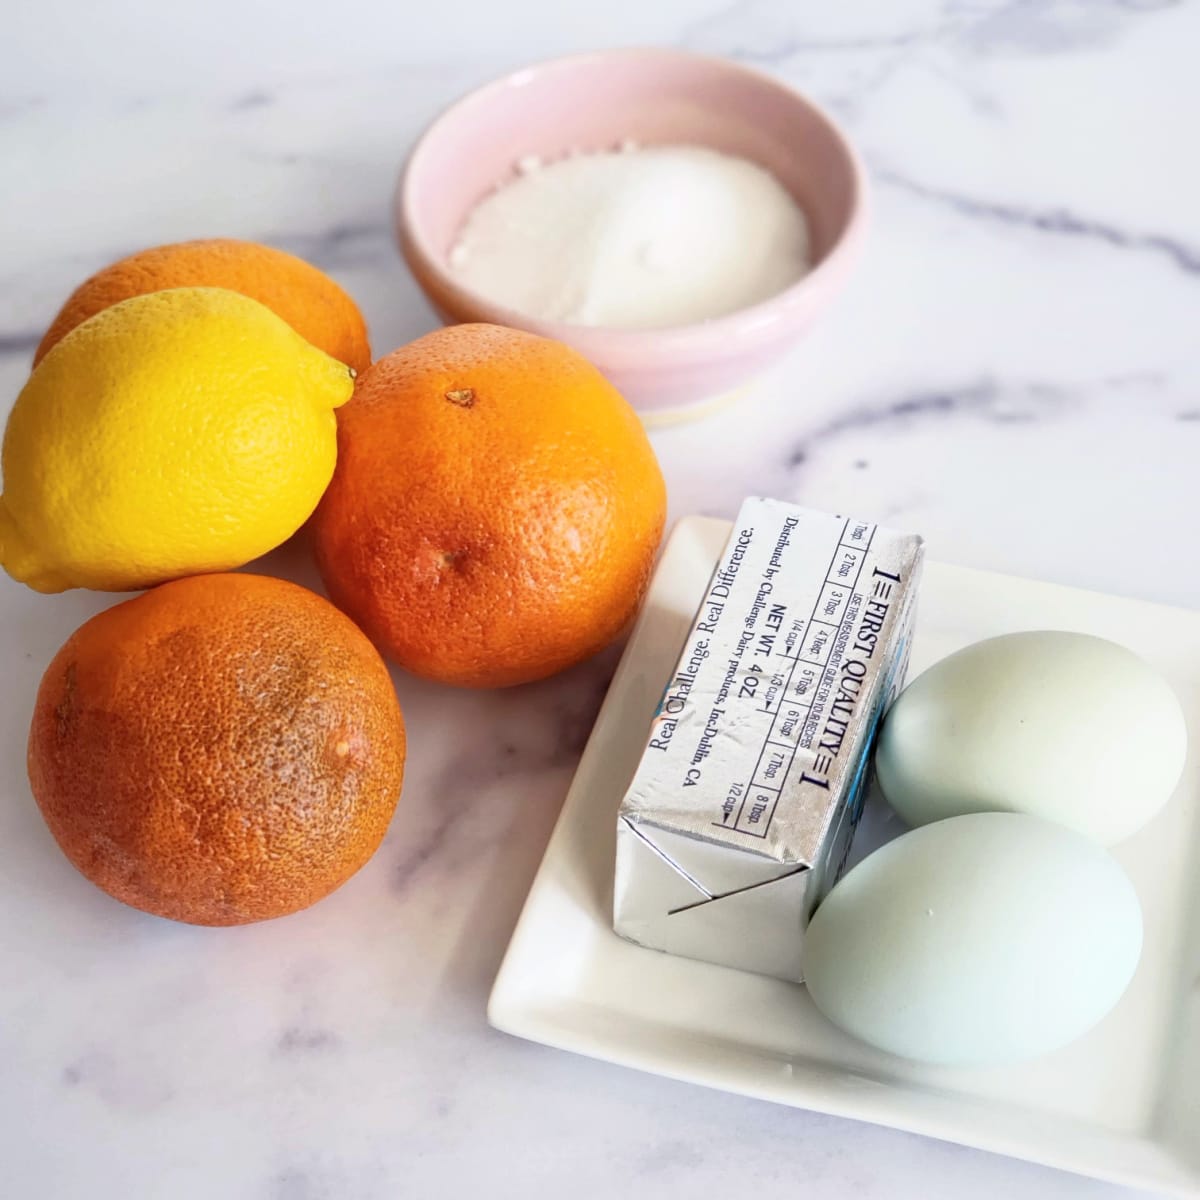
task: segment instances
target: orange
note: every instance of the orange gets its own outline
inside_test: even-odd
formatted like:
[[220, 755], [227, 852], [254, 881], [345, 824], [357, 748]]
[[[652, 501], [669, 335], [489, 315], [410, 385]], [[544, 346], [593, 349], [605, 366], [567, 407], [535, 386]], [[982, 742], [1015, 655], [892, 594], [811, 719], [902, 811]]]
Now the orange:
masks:
[[549, 675], [594, 654], [617, 636], [636, 611], [648, 582], [663, 529], [666, 497], [663, 477], [638, 416], [597, 370], [568, 346], [521, 331], [489, 325], [459, 325], [436, 331], [381, 359], [362, 377], [353, 399], [339, 411], [338, 459], [334, 477], [312, 521], [318, 564], [330, 595], [392, 659], [415, 674], [478, 688], [516, 684]]
[[60, 339], [88, 318], [120, 301], [150, 292], [183, 287], [222, 287], [250, 297], [273, 311], [309, 342], [360, 373], [370, 365], [371, 357], [365, 321], [350, 295], [324, 273], [295, 256], [261, 244], [231, 239], [209, 239], [170, 244], [143, 250], [106, 267], [80, 285], [68, 299], [45, 334], [34, 355], [35, 366]]
[[72, 635], [49, 665], [38, 692], [28, 747], [28, 768], [34, 796], [59, 847], [88, 879], [117, 899], [150, 913], [200, 925], [232, 925], [275, 917], [307, 907], [341, 885], [371, 857], [385, 833], [400, 791], [405, 753], [404, 725], [387, 669], [367, 638], [325, 599], [287, 581], [245, 574], [216, 574], [175, 581], [97, 614]]

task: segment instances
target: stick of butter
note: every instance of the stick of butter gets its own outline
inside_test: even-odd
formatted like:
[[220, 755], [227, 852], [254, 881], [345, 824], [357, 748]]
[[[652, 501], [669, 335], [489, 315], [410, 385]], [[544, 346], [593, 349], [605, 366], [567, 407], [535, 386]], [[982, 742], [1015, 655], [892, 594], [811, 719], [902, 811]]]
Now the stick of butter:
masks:
[[870, 752], [880, 716], [902, 683], [923, 553], [923, 540], [863, 521], [811, 511], [778, 501], [750, 497], [741, 508], [650, 727], [642, 758], [618, 812], [613, 926], [618, 934], [641, 945], [790, 980], [800, 980], [801, 935], [810, 914], [841, 871], [861, 809]]

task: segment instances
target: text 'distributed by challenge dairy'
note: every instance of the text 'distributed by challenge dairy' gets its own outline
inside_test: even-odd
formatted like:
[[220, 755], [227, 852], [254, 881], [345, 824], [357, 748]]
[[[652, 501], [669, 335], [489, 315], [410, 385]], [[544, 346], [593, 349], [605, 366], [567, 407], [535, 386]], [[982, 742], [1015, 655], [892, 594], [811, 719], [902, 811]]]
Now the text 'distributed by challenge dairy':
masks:
[[[835, 873], [853, 828], [870, 745], [879, 714], [900, 680], [921, 557], [921, 539], [883, 529], [873, 523], [805, 510], [775, 501], [748, 499], [714, 571], [649, 731], [645, 751], [620, 811], [615, 922], [617, 931], [644, 944], [726, 962], [730, 951], [697, 927], [717, 919], [715, 901], [725, 903], [718, 924], [727, 925], [730, 911], [750, 904], [724, 901], [803, 873], [805, 878], [771, 890], [795, 908], [792, 943], [823, 879]], [[785, 953], [786, 971], [771, 966], [779, 956], [769, 949], [761, 956], [769, 973], [793, 973], [796, 951]], [[661, 904], [646, 881], [666, 867], [680, 879], [665, 878]], [[745, 960], [746, 931], [734, 931], [735, 957]], [[765, 894], [752, 898], [757, 910], [769, 901]], [[749, 942], [759, 945], [766, 936], [757, 929]]]

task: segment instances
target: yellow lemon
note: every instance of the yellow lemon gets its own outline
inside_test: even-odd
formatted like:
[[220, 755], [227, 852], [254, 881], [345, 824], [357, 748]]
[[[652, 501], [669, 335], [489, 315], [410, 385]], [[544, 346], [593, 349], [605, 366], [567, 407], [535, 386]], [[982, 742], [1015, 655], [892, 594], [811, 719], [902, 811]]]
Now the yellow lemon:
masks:
[[14, 578], [43, 593], [82, 587], [111, 591], [142, 588], [177, 577], [238, 567], [287, 540], [311, 514], [332, 476], [336, 458], [336, 409], [351, 397], [354, 371], [306, 342], [268, 308], [240, 294], [220, 288], [179, 288], [137, 296], [111, 306], [77, 326], [42, 359], [15, 403], [5, 432], [2, 458], [4, 490], [0, 498], [0, 564]]

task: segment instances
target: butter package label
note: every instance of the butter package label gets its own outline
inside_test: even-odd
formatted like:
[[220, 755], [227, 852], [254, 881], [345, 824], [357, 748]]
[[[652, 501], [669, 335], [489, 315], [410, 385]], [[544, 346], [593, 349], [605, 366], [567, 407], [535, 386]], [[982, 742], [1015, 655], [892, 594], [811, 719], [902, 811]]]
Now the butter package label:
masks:
[[799, 980], [803, 926], [844, 863], [861, 808], [870, 753], [880, 715], [902, 683], [923, 551], [920, 537], [767, 499], [751, 498], [743, 504], [651, 724], [642, 758], [618, 812], [613, 928], [623, 937], [649, 947], [787, 979]]

